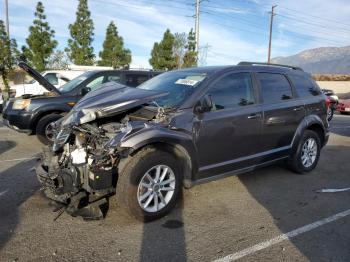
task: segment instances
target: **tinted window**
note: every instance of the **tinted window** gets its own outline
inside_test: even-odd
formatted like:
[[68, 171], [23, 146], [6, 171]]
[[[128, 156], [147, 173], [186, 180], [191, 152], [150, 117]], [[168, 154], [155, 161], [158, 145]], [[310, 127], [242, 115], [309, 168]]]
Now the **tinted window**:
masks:
[[275, 103], [292, 98], [292, 94], [291, 87], [287, 79], [284, 75], [279, 74], [265, 73], [258, 73], [258, 77], [261, 86], [263, 99], [264, 103]]
[[52, 85], [58, 85], [58, 79], [56, 74], [54, 73], [49, 73], [44, 76]]
[[292, 75], [290, 77], [295, 87], [297, 94], [301, 97], [316, 96], [321, 94], [321, 90], [313, 80], [306, 78], [308, 77]]
[[89, 77], [90, 73], [88, 72], [85, 73], [79, 76], [68, 82], [59, 88], [60, 92], [65, 93], [66, 93], [72, 90]]
[[126, 74], [125, 79], [125, 83], [126, 85], [131, 87], [135, 87], [139, 85], [148, 80], [148, 74]]
[[254, 99], [252, 83], [251, 77], [249, 73], [236, 73], [225, 76], [215, 83], [213, 87], [209, 91], [213, 104], [213, 110], [219, 110], [227, 108], [231, 108], [239, 106], [244, 106], [254, 104]]
[[104, 82], [113, 82], [111, 81], [118, 83], [122, 82], [121, 81], [121, 79], [120, 74], [116, 75], [110, 75], [106, 77], [106, 81]]
[[98, 89], [103, 83], [104, 76], [99, 76], [101, 77], [98, 77], [93, 80], [88, 84], [85, 86], [91, 89], [91, 91]]

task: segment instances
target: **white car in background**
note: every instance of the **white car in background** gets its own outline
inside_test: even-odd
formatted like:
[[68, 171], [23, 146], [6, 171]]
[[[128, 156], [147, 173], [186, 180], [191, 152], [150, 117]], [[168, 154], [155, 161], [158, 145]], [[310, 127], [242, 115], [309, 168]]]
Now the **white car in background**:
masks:
[[[51, 71], [46, 71], [42, 72], [42, 75], [53, 85], [57, 88], [63, 85], [71, 80], [76, 77], [77, 77], [87, 71], [88, 70], [49, 70]], [[12, 96], [17, 97], [19, 97], [25, 94], [38, 95], [40, 95], [48, 91], [43, 87], [35, 80], [31, 80], [31, 81], [26, 83], [14, 85], [10, 87]]]

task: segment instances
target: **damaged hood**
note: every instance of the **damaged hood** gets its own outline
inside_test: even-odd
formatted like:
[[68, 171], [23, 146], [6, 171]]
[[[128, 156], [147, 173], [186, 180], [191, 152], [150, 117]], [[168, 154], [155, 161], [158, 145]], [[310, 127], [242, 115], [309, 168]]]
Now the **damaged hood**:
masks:
[[117, 114], [135, 107], [152, 101], [157, 98], [167, 95], [169, 93], [141, 89], [129, 87], [114, 82], [110, 82], [103, 85], [102, 87], [95, 91], [91, 91], [80, 100], [64, 118], [62, 124], [65, 125], [73, 123], [76, 124], [81, 124], [93, 121], [97, 118], [109, 116]]
[[37, 71], [35, 70], [27, 64], [23, 62], [19, 62], [18, 66], [28, 73], [31, 77], [32, 77], [42, 86], [47, 90], [56, 94], [59, 95], [62, 93], [53, 85], [46, 79]]

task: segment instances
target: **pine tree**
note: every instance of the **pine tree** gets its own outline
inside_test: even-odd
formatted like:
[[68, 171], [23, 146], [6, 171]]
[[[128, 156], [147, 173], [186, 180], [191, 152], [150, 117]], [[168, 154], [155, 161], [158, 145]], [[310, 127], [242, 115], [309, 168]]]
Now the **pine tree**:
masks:
[[77, 65], [93, 65], [95, 56], [93, 52], [93, 48], [91, 45], [93, 38], [94, 32], [93, 34], [94, 27], [92, 19], [90, 17], [90, 12], [88, 8], [88, 4], [87, 0], [79, 0], [79, 3], [76, 14], [76, 20], [74, 24], [70, 24], [69, 27], [71, 37], [68, 41], [68, 47], [66, 50], [72, 62]]
[[159, 62], [160, 50], [160, 46], [158, 42], [155, 42], [152, 49], [151, 54], [151, 58], [149, 60], [150, 65], [154, 68], [152, 69], [159, 69], [158, 60]]
[[0, 72], [2, 81], [5, 87], [5, 91], [7, 94], [7, 99], [9, 96], [9, 90], [10, 92], [8, 81], [8, 75], [13, 68], [14, 66], [17, 62], [19, 58], [19, 53], [17, 49], [17, 44], [15, 40], [14, 39], [10, 40], [5, 29], [4, 23], [1, 19], [0, 22]]
[[176, 65], [176, 60], [173, 52], [175, 39], [173, 34], [171, 33], [169, 29], [167, 29], [163, 36], [162, 42], [158, 43], [156, 42], [153, 47], [151, 54], [151, 58], [149, 59], [149, 63], [152, 65], [153, 69], [164, 70], [171, 70], [176, 68], [177, 64]]
[[183, 61], [183, 66], [184, 68], [197, 66], [198, 60], [198, 52], [195, 50], [196, 48], [195, 34], [192, 28], [191, 31], [189, 33], [187, 41], [187, 50], [184, 56]]
[[120, 36], [118, 34], [117, 28], [113, 21], [108, 25], [106, 32], [106, 37], [103, 44], [103, 50], [99, 54], [101, 60], [97, 62], [101, 66], [110, 66], [114, 68], [114, 69], [118, 68], [122, 68], [129, 67], [131, 60], [131, 52], [129, 49], [125, 49], [124, 46], [123, 38]]
[[29, 63], [35, 68], [40, 71], [45, 70], [47, 62], [47, 60], [53, 52], [57, 45], [57, 41], [53, 39], [55, 31], [51, 29], [46, 19], [46, 15], [44, 13], [44, 7], [42, 3], [38, 1], [36, 8], [35, 14], [35, 18], [31, 27], [30, 25], [29, 32], [30, 33], [26, 41], [28, 47], [23, 47], [23, 53]]

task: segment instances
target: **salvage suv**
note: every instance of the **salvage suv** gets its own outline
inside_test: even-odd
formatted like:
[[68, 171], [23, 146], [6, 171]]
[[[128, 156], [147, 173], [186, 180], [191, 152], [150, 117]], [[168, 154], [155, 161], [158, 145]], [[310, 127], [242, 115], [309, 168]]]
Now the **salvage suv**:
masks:
[[327, 108], [324, 95], [311, 77], [299, 68], [286, 66], [243, 62], [235, 66], [225, 66], [193, 68], [164, 73], [135, 88], [109, 83], [97, 90], [86, 95], [65, 117], [55, 124], [60, 130], [53, 147], [45, 149], [42, 161], [36, 168], [38, 178], [43, 186], [46, 196], [60, 204], [64, 210], [75, 216], [80, 215], [86, 218], [102, 218], [107, 210], [109, 197], [116, 194], [120, 205], [141, 221], [147, 221], [162, 217], [173, 209], [180, 195], [182, 185], [186, 188], [215, 179], [247, 172], [283, 160], [297, 173], [305, 174], [316, 168], [322, 147], [328, 142]]

